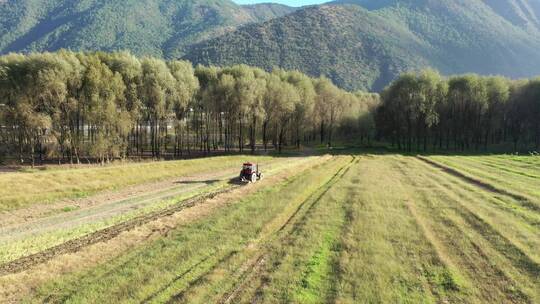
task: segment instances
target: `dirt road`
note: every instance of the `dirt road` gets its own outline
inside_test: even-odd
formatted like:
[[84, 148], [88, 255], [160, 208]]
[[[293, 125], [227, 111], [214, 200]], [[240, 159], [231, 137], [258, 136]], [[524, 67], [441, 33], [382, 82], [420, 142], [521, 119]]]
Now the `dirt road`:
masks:
[[[66, 202], [68, 206], [81, 206], [76, 209], [53, 214], [49, 216], [38, 216], [8, 226], [0, 227], [0, 260], [4, 263], [31, 256], [43, 251], [54, 248], [70, 241], [79, 239], [98, 231], [106, 229], [136, 219], [152, 216], [170, 208], [174, 208], [181, 203], [190, 199], [234, 187], [232, 181], [237, 177], [238, 167], [219, 172], [206, 172], [193, 176], [180, 177], [172, 180], [138, 186], [134, 188], [83, 199], [73, 204]], [[290, 158], [277, 160], [264, 164], [265, 176], [269, 177], [291, 166], [295, 166], [307, 162], [309, 158]]]
[[[329, 160], [330, 156], [322, 156], [282, 161], [265, 165], [265, 181], [247, 187], [243, 187], [233, 184], [224, 187], [217, 191], [199, 195], [191, 199], [182, 200], [168, 208], [141, 216], [64, 243], [8, 263], [1, 264], [0, 287], [0, 298], [18, 301], [36, 287], [57, 276], [86, 268], [110, 259], [134, 247], [163, 235], [167, 235], [169, 231], [180, 225], [205, 216], [226, 205], [235, 202], [249, 193], [255, 192], [262, 187], [266, 187], [286, 179], [316, 164]], [[190, 178], [195, 184], [199, 184], [198, 179]], [[227, 180], [224, 174], [223, 179]]]

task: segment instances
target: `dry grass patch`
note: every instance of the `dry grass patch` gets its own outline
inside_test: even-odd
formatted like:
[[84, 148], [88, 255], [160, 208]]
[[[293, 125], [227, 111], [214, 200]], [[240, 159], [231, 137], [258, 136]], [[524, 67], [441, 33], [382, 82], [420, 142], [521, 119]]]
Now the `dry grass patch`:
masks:
[[67, 198], [76, 198], [85, 197], [101, 191], [119, 189], [128, 186], [198, 173], [202, 170], [206, 172], [217, 171], [235, 166], [237, 167], [246, 159], [262, 163], [271, 161], [275, 157], [267, 156], [256, 156], [237, 155], [233, 156], [223, 156], [189, 160], [143, 163], [134, 163], [112, 166], [69, 169], [62, 169], [47, 171], [6, 173], [0, 175], [0, 211], [12, 210], [34, 204], [50, 203], [56, 200]]
[[115, 238], [106, 242], [96, 244], [83, 248], [76, 253], [59, 256], [47, 262], [20, 273], [0, 277], [0, 299], [10, 302], [16, 302], [34, 293], [38, 287], [52, 280], [75, 273], [85, 271], [97, 265], [113, 261], [117, 257], [127, 252], [134, 250], [144, 244], [168, 235], [179, 226], [184, 226], [206, 217], [220, 209], [260, 190], [282, 181], [312, 166], [330, 160], [329, 156], [315, 157], [294, 164], [290, 164], [285, 169], [265, 178], [264, 182], [249, 186], [236, 189], [231, 192], [220, 195], [201, 204], [139, 227], [133, 230], [124, 232]]

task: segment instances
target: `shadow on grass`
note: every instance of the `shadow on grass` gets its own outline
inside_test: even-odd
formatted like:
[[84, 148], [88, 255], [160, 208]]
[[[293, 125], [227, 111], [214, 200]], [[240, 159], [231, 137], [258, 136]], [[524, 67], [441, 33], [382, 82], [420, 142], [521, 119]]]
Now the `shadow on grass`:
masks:
[[187, 185], [194, 184], [199, 184], [203, 183], [207, 185], [210, 185], [221, 181], [222, 180], [218, 180], [214, 179], [215, 180], [199, 180], [181, 181], [177, 181], [173, 183], [178, 184], [183, 184]]
[[234, 177], [229, 180], [228, 184], [231, 185], [243, 186], [251, 184], [249, 183], [251, 182], [243, 181], [240, 178], [240, 177]]

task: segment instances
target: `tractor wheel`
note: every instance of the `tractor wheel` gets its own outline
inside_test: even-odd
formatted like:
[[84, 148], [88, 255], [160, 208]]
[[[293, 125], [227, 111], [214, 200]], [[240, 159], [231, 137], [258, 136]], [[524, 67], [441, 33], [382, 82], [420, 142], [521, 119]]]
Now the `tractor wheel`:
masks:
[[258, 175], [258, 179], [261, 180], [263, 179], [263, 173], [261, 173]]
[[257, 176], [254, 172], [254, 174], [252, 174], [251, 178], [251, 182], [254, 183], [257, 181]]

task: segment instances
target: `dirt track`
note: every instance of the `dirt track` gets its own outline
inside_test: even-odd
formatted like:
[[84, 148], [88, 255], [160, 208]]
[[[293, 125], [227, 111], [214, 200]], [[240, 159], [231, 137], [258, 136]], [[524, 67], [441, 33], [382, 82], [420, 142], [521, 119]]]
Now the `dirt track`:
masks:
[[[183, 188], [193, 187], [197, 184], [206, 185], [217, 180], [232, 177], [232, 172], [236, 172], [236, 168], [231, 167], [218, 172], [202, 172], [201, 174], [171, 178], [161, 181], [139, 184], [116, 190], [108, 190], [88, 197], [76, 199], [65, 199], [52, 203], [38, 204], [34, 204], [28, 207], [7, 212], [0, 212], [0, 232], [17, 227], [46, 218], [52, 218], [56, 214], [62, 216], [65, 221], [66, 212], [62, 212], [62, 208], [84, 209], [99, 208], [98, 206], [110, 204], [118, 204], [129, 199], [139, 198], [143, 196], [149, 196], [163, 194], [167, 191], [179, 190]], [[70, 212], [69, 215], [76, 214], [76, 212]]]
[[196, 205], [223, 193], [231, 191], [238, 186], [233, 185], [225, 189], [196, 197], [160, 211], [155, 212], [141, 216], [135, 218], [76, 239], [67, 242], [38, 253], [31, 255], [0, 265], [0, 275], [20, 272], [33, 266], [44, 262], [51, 259], [56, 256], [68, 253], [76, 252], [82, 248], [100, 242], [108, 241], [123, 232], [134, 228], [163, 217], [169, 216], [173, 214]]
[[[144, 208], [152, 206], [158, 202], [181, 196], [188, 198], [198, 194], [217, 185], [229, 182], [236, 177], [237, 167], [217, 172], [204, 172], [198, 175], [175, 178], [163, 181], [143, 184], [116, 191], [109, 191], [86, 198], [75, 200], [62, 201], [52, 205], [37, 205], [6, 214], [0, 214], [0, 243], [21, 240], [25, 238], [61, 230], [72, 229], [86, 225], [94, 224], [100, 221], [104, 221], [130, 213], [144, 212]], [[265, 171], [271, 173], [287, 163], [281, 160], [265, 163]], [[67, 212], [62, 211], [62, 208], [73, 208], [74, 210]]]
[[[228, 172], [215, 174], [211, 176], [207, 175], [196, 178], [184, 179], [177, 179], [172, 181], [162, 182], [154, 187], [147, 185], [138, 186], [137, 192], [125, 193], [109, 194], [107, 199], [98, 203], [88, 203], [88, 201], [97, 201], [102, 195], [86, 199], [82, 199], [86, 202], [79, 202], [80, 209], [75, 210], [68, 213], [62, 212], [59, 214], [33, 220], [0, 228], [0, 242], [11, 241], [22, 239], [28, 236], [45, 233], [51, 231], [62, 229], [67, 229], [104, 220], [130, 212], [138, 210], [151, 205], [156, 202], [166, 200], [179, 195], [192, 193], [216, 183], [226, 181], [234, 177]], [[148, 191], [142, 192], [146, 187]]]
[[[230, 192], [240, 186], [233, 183], [229, 184], [214, 191], [205, 193], [189, 199], [181, 201], [167, 208], [144, 214], [123, 222], [49, 248], [43, 251], [8, 262], [0, 266], [0, 276], [19, 272], [63, 254], [76, 252], [90, 245], [111, 240], [124, 231], [128, 231], [145, 224], [171, 215], [206, 201], [226, 192]], [[24, 225], [0, 230], [0, 240], [21, 238], [34, 233], [62, 229], [90, 221], [94, 221], [102, 216], [121, 213], [125, 211], [179, 195], [195, 188], [199, 188], [219, 182], [231, 180], [232, 176], [227, 171], [226, 175], [222, 173], [214, 174], [213, 179], [208, 180], [209, 176], [205, 175], [205, 180], [194, 179], [178, 188], [178, 185], [172, 189], [167, 189], [163, 192], [153, 193], [144, 196], [140, 203], [133, 206], [132, 198], [126, 200], [131, 203], [127, 204], [123, 201], [117, 201], [113, 204], [97, 205], [96, 212], [90, 214], [86, 209], [81, 219], [80, 213], [75, 212], [69, 216], [73, 218], [54, 217], [23, 224]], [[269, 177], [283, 171], [287, 163], [278, 162], [274, 164], [265, 166]], [[304, 164], [304, 161], [298, 161], [295, 166]], [[101, 212], [104, 206], [106, 211]]]

